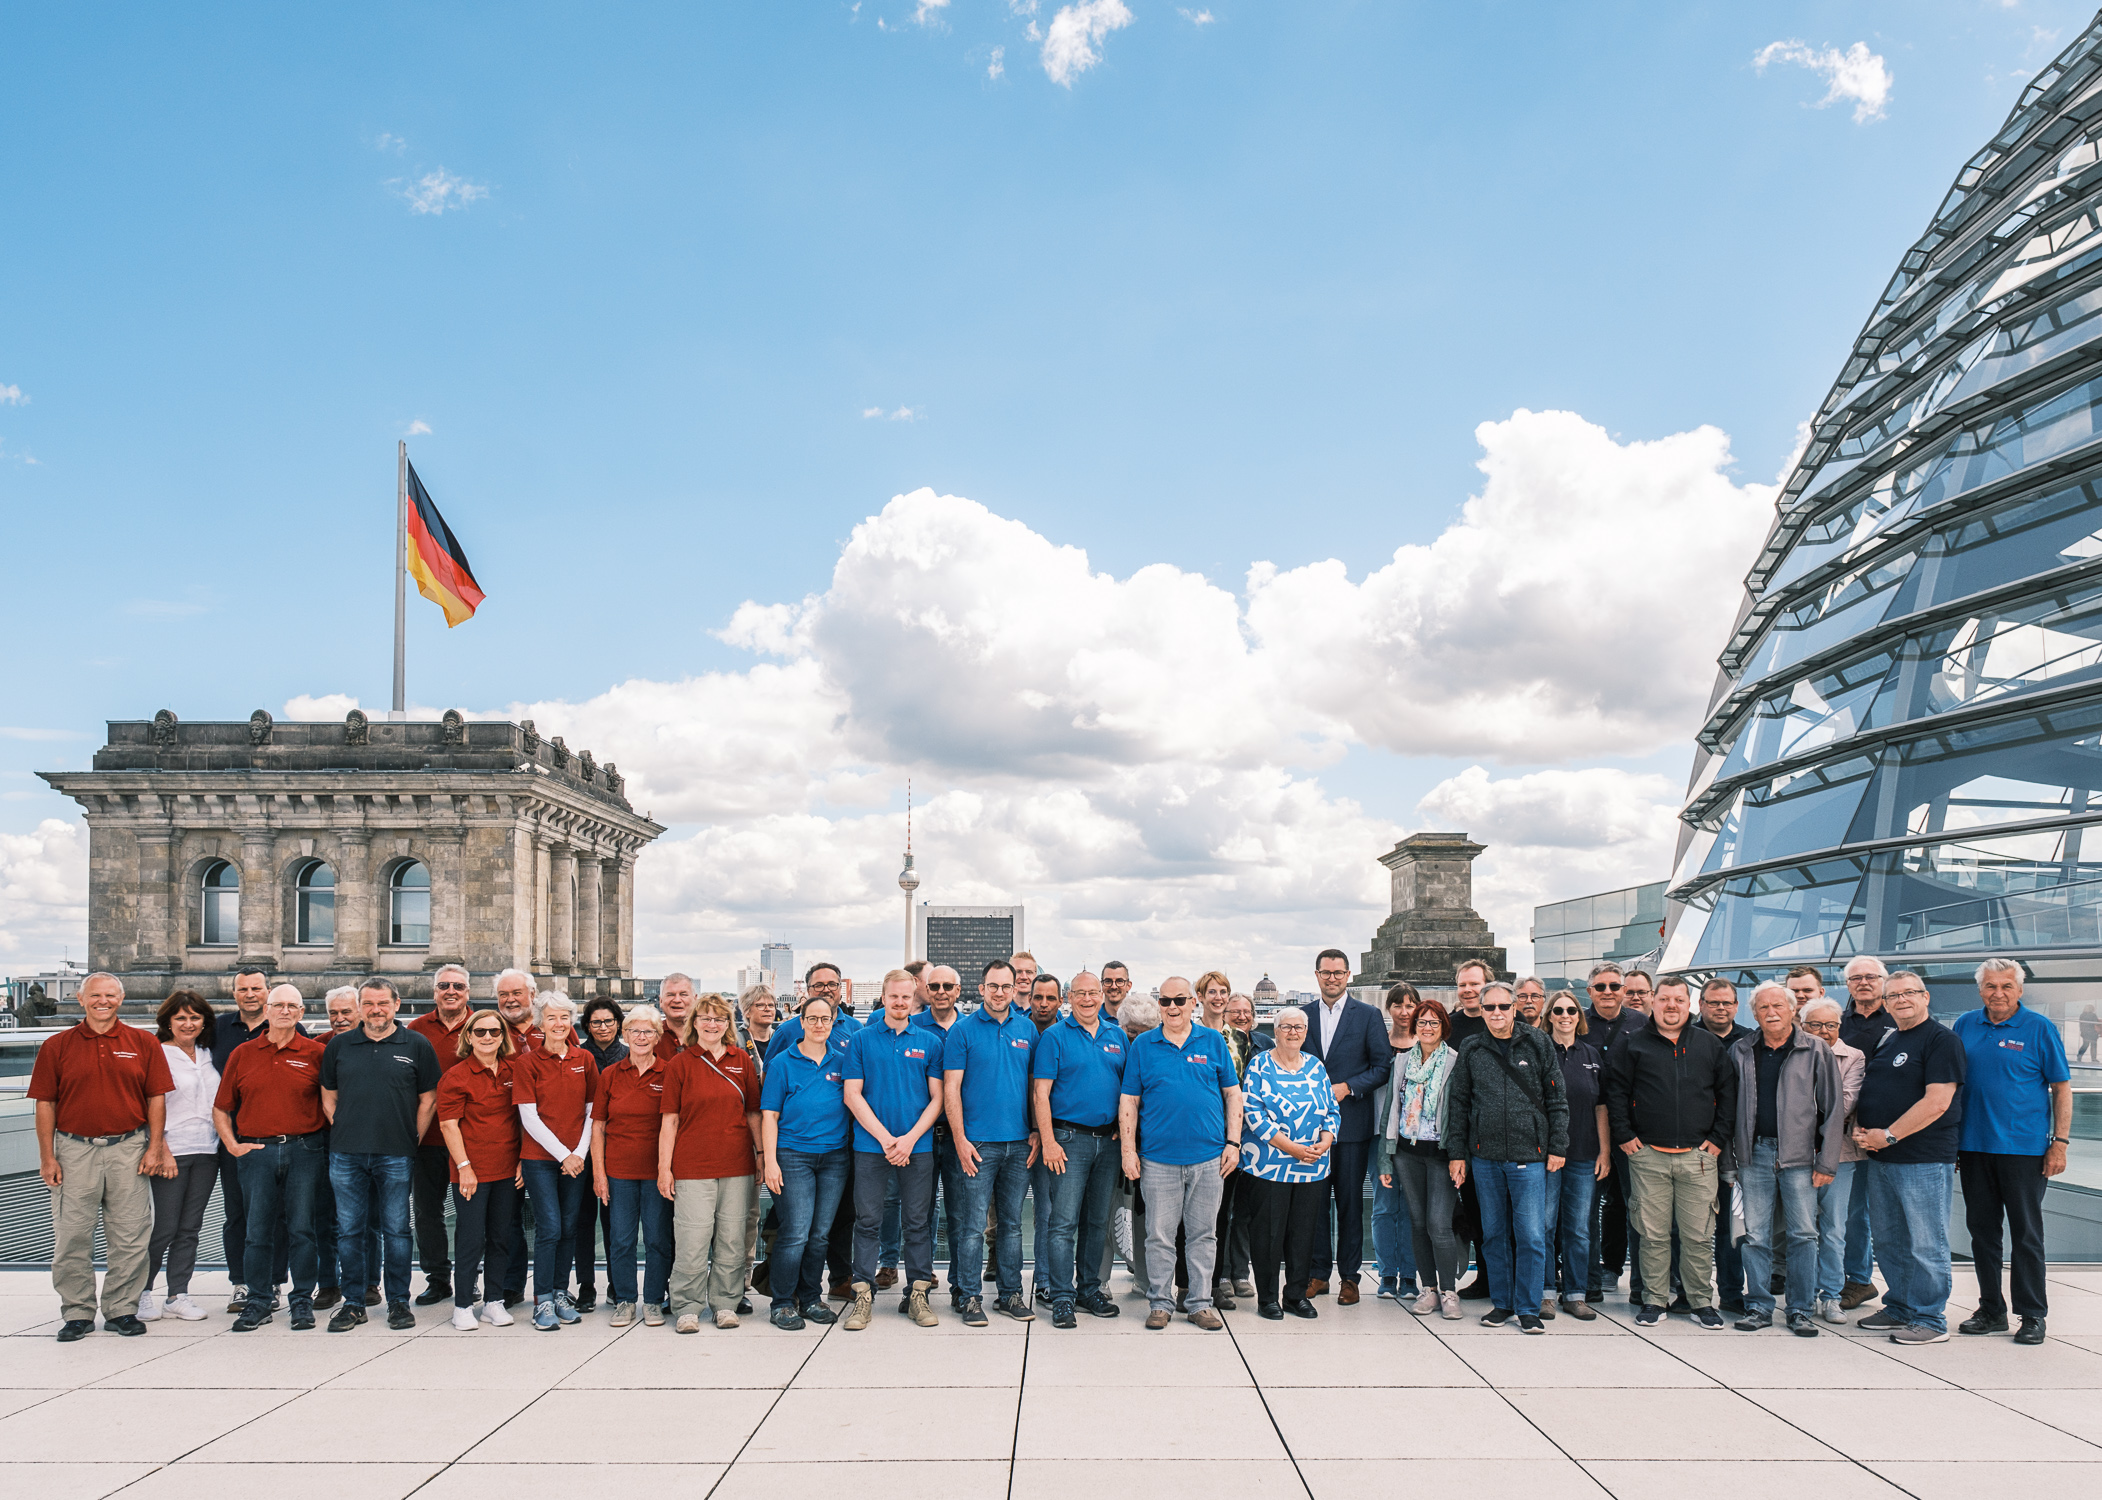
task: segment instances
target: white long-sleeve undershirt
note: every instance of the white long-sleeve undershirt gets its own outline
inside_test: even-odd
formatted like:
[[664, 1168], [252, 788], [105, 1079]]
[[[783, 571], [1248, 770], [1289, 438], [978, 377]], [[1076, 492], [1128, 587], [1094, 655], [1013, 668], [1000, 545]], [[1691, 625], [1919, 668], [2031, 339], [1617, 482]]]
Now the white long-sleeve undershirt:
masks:
[[518, 1107], [522, 1123], [527, 1133], [548, 1152], [558, 1163], [572, 1156], [588, 1158], [588, 1144], [591, 1134], [592, 1105], [587, 1103], [584, 1112], [582, 1133], [579, 1144], [574, 1147], [565, 1146], [540, 1116], [536, 1103], [522, 1103]]

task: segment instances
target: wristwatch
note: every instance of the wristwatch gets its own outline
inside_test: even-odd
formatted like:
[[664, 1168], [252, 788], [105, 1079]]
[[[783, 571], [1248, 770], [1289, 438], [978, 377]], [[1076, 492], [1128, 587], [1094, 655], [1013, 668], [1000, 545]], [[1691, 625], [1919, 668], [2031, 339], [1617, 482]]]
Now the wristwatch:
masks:
[[1899, 1139], [1891, 1129], [1887, 1128], [1882, 1129], [1886, 1139], [1886, 1148], [1896, 1144]]
[[2050, 1138], [2052, 1144], [2070, 1145], [2070, 1138], [2066, 1136], [2059, 1136], [2055, 1135]]

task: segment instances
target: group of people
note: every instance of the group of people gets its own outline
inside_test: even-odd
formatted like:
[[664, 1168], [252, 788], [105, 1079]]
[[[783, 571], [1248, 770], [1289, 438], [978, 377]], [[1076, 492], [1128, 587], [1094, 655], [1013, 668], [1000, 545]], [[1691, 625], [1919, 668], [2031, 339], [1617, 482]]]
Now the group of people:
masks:
[[[432, 1010], [404, 1025], [394, 983], [380, 976], [328, 995], [329, 1035], [308, 1037], [299, 990], [244, 970], [225, 1013], [187, 989], [166, 997], [153, 1036], [119, 1022], [123, 983], [103, 973], [82, 982], [83, 1022], [43, 1045], [32, 1078], [43, 1174], [53, 1193], [62, 1342], [104, 1326], [131, 1335], [157, 1317], [205, 1318], [189, 1291], [206, 1201], [220, 1183], [237, 1333], [274, 1321], [348, 1332], [384, 1303], [390, 1327], [415, 1327], [415, 1307], [451, 1301], [453, 1326], [508, 1325], [530, 1288], [533, 1326], [553, 1332], [596, 1308], [600, 1242], [612, 1323], [734, 1328], [762, 1294], [775, 1327], [868, 1326], [880, 1291], [917, 1325], [937, 1323], [936, 1215], [949, 1240], [948, 1305], [970, 1327], [1006, 1318], [1119, 1316], [1109, 1289], [1119, 1213], [1129, 1215], [1128, 1265], [1151, 1330], [1182, 1316], [1209, 1331], [1244, 1298], [1261, 1318], [1317, 1317], [1316, 1297], [1359, 1302], [1368, 1174], [1378, 1292], [1424, 1317], [1460, 1318], [1465, 1296], [1490, 1302], [1480, 1321], [1538, 1334], [1556, 1313], [1588, 1320], [1627, 1260], [1639, 1325], [1679, 1310], [1707, 1329], [1773, 1327], [1810, 1337], [1888, 1288], [1864, 1323], [1908, 1344], [1946, 1339], [1951, 1176], [1960, 1169], [1981, 1300], [1964, 1333], [2007, 1330], [2006, 1260], [2021, 1343], [2044, 1339], [2043, 1187], [2064, 1166], [2072, 1097], [2058, 1028], [2021, 1004], [2021, 966], [1990, 959], [1976, 973], [1983, 1005], [1947, 1028], [1929, 1016], [1925, 981], [1866, 957], [1847, 965], [1844, 1008], [1807, 967], [1753, 990], [1747, 1027], [1729, 981], [1690, 982], [1601, 963], [1579, 997], [1463, 963], [1451, 1007], [1398, 983], [1378, 1010], [1349, 998], [1350, 961], [1334, 948], [1316, 956], [1317, 1003], [1257, 1016], [1218, 971], [1137, 995], [1121, 962], [1059, 980], [1025, 953], [984, 965], [970, 1011], [956, 970], [918, 963], [885, 975], [877, 1009], [860, 1019], [835, 965], [813, 965], [793, 1017], [762, 987], [731, 1001], [668, 975], [654, 1005], [572, 1000], [507, 970], [477, 1009], [465, 969], [437, 971]], [[1023, 1291], [1023, 1214], [1036, 1228], [1032, 1295]], [[100, 1217], [109, 1267], [98, 1294], [91, 1240]], [[411, 1302], [411, 1236], [425, 1286]]]

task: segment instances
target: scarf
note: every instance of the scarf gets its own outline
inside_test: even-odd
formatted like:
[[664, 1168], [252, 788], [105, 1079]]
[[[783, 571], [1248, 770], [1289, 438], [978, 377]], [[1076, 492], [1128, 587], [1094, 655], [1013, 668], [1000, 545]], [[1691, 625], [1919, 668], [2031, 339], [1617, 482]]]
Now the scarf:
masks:
[[1413, 1047], [1396, 1058], [1395, 1069], [1399, 1077], [1385, 1129], [1387, 1139], [1432, 1140], [1442, 1138], [1441, 1116], [1451, 1064], [1457, 1054], [1444, 1042], [1427, 1058], [1421, 1058]]

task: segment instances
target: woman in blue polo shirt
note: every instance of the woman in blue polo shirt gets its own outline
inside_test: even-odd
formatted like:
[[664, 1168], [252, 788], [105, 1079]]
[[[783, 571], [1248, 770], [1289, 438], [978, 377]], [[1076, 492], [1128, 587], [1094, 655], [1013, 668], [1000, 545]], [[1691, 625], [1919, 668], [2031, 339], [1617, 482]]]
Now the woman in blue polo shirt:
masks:
[[799, 1330], [808, 1322], [830, 1325], [836, 1318], [822, 1300], [824, 1253], [806, 1257], [813, 1224], [832, 1222], [849, 1174], [851, 1121], [844, 1102], [844, 1048], [832, 1041], [835, 1007], [824, 997], [811, 997], [801, 1011], [803, 1036], [777, 1055], [766, 1073], [761, 1102], [764, 1180], [776, 1203], [776, 1236], [769, 1262], [772, 1324], [787, 1331]]

